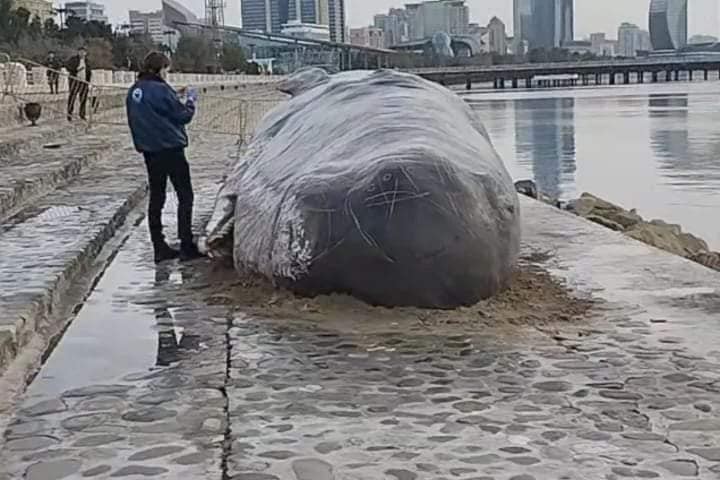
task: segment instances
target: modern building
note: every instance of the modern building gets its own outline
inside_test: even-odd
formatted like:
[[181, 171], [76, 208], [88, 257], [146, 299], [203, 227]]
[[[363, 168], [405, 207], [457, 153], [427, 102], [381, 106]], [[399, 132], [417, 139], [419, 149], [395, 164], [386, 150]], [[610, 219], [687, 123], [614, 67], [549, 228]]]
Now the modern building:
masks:
[[420, 3], [407, 4], [406, 8], [408, 16], [410, 40], [418, 40], [432, 38], [435, 33], [442, 32], [452, 35], [467, 35], [469, 30], [469, 9], [464, 0], [433, 0]]
[[651, 42], [654, 50], [677, 50], [687, 46], [688, 30], [688, 0], [651, 0], [649, 12], [649, 22]]
[[[548, 49], [561, 47], [565, 44], [574, 40], [574, 0], [514, 0], [514, 35], [516, 44], [526, 42], [528, 49], [544, 48]], [[516, 45], [515, 50], [520, 50]]]
[[616, 56], [617, 52], [618, 42], [614, 40], [610, 40], [606, 38], [606, 34], [602, 31], [597, 33], [591, 33], [590, 35], [591, 51], [594, 55], [606, 57], [611, 57]]
[[242, 0], [242, 25], [245, 30], [274, 33], [282, 33], [284, 26], [296, 22], [307, 25], [324, 25], [328, 27], [331, 41], [346, 42], [346, 35], [345, 5], [344, 0]]
[[373, 26], [369, 27], [355, 28], [350, 28], [350, 43], [354, 45], [365, 46], [376, 48], [385, 48], [384, 30]]
[[373, 25], [377, 28], [383, 29], [385, 46], [386, 48], [408, 42], [411, 39], [409, 33], [410, 29], [407, 11], [402, 8], [391, 8], [387, 14], [381, 14], [375, 15]]
[[73, 16], [78, 17], [86, 21], [94, 21], [108, 23], [108, 18], [105, 13], [105, 6], [102, 4], [94, 2], [69, 2], [64, 4], [64, 7], [67, 12], [68, 17]]
[[650, 42], [650, 36], [649, 32], [642, 30], [636, 25], [626, 22], [621, 24], [618, 30], [618, 48], [617, 55], [624, 57], [636, 57], [639, 51], [640, 52], [648, 51], [652, 49]]
[[138, 35], [147, 35], [151, 37], [154, 43], [162, 44], [168, 42], [165, 34], [166, 28], [162, 10], [151, 12], [142, 12], [134, 10], [129, 10], [129, 17], [130, 33]]
[[495, 53], [501, 55], [507, 55], [507, 43], [506, 26], [499, 18], [495, 16], [490, 21], [487, 28], [488, 36], [488, 52]]
[[688, 44], [703, 44], [718, 43], [718, 37], [710, 35], [697, 34], [693, 36], [689, 39]]
[[330, 41], [341, 43], [346, 43], [348, 38], [348, 33], [346, 17], [345, 0], [320, 0], [327, 3], [328, 9], [328, 16], [330, 36]]
[[53, 6], [53, 2], [50, 0], [15, 0], [13, 4], [14, 8], [22, 8], [30, 12], [32, 18], [38, 16], [43, 23], [47, 20], [55, 17]]

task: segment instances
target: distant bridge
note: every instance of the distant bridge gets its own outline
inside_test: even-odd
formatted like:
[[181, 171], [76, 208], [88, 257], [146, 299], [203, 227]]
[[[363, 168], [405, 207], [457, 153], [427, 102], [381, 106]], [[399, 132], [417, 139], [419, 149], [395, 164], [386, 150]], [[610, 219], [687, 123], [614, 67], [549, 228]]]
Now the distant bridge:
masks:
[[533, 78], [541, 76], [558, 76], [577, 75], [578, 81], [584, 85], [607, 83], [612, 85], [621, 82], [627, 84], [633, 81], [640, 83], [647, 81], [657, 82], [661, 79], [668, 81], [678, 80], [682, 71], [692, 80], [698, 71], [706, 81], [710, 78], [710, 72], [716, 72], [720, 77], [720, 54], [697, 53], [681, 55], [660, 55], [637, 59], [525, 64], [510, 64], [487, 66], [438, 67], [411, 69], [404, 70], [445, 85], [465, 84], [467, 89], [472, 88], [472, 83], [493, 82], [496, 88], [505, 88], [507, 82], [515, 89], [522, 83], [528, 88], [533, 86]]

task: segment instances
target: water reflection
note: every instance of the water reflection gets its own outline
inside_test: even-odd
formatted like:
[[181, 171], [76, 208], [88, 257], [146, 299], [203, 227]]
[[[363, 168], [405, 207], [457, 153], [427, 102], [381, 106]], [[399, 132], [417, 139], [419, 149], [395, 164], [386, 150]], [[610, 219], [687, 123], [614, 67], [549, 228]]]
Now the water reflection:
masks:
[[574, 185], [574, 177], [576, 170], [575, 119], [575, 98], [544, 98], [538, 99], [518, 100], [515, 104], [515, 133], [517, 162], [531, 166], [539, 190], [552, 198], [562, 198], [572, 193], [565, 187]]
[[[180, 360], [182, 351], [199, 349], [200, 338], [198, 335], [188, 334], [183, 327], [178, 326], [171, 312], [169, 303], [163, 299], [166, 297], [160, 297], [154, 309], [158, 339], [158, 345], [156, 366], [164, 367]], [[154, 287], [161, 290], [170, 283], [170, 279], [173, 268], [172, 264], [167, 263], [156, 266]], [[186, 269], [180, 269], [183, 284], [187, 284]]]
[[680, 224], [688, 231], [702, 237], [716, 250], [720, 250], [720, 223], [712, 221], [720, 205], [720, 82], [673, 83], [609, 88], [585, 88], [551, 91], [508, 91], [472, 95], [467, 99], [483, 118], [495, 146], [515, 179], [535, 178], [540, 190], [548, 195], [566, 199], [590, 192], [629, 208], [637, 208], [641, 215]]
[[659, 161], [659, 167], [673, 186], [682, 187], [694, 186], [701, 188], [712, 185], [707, 183], [708, 177], [720, 180], [720, 133], [706, 131], [701, 118], [697, 123], [692, 121], [689, 94], [653, 94], [648, 96], [648, 113], [651, 120], [651, 145]]

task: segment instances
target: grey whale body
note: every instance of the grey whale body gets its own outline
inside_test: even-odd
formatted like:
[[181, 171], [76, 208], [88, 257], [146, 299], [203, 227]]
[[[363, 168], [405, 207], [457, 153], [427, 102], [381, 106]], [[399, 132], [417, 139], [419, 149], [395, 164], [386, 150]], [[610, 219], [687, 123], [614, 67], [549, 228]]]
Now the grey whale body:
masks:
[[261, 122], [252, 141], [245, 146], [237, 163], [231, 168], [218, 194], [215, 211], [206, 231], [206, 244], [213, 255], [228, 255], [231, 247], [236, 269], [261, 274], [299, 294], [309, 296], [331, 293], [348, 293], [373, 305], [449, 308], [472, 304], [495, 294], [508, 285], [518, 255], [520, 238], [519, 205], [514, 185], [479, 119], [464, 101], [449, 90], [412, 75], [388, 70], [347, 72], [329, 76], [323, 70], [311, 69], [296, 73], [281, 89], [293, 97], [269, 113]]

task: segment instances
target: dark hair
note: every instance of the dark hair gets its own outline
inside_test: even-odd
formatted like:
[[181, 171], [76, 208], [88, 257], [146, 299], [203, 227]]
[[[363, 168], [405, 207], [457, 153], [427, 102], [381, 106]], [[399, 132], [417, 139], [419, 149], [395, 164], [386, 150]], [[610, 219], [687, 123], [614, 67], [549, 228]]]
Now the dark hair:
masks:
[[78, 48], [78, 51], [87, 51], [86, 47], [84, 46], [82, 46]]
[[163, 52], [153, 51], [148, 54], [145, 58], [143, 62], [142, 69], [141, 73], [146, 74], [151, 74], [158, 75], [162, 69], [170, 66], [170, 60]]

